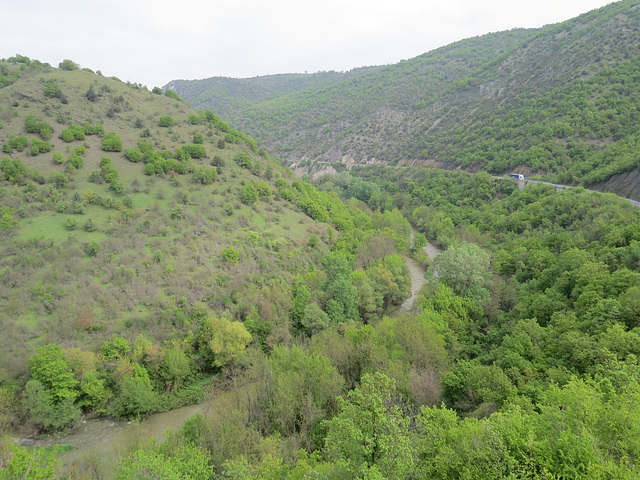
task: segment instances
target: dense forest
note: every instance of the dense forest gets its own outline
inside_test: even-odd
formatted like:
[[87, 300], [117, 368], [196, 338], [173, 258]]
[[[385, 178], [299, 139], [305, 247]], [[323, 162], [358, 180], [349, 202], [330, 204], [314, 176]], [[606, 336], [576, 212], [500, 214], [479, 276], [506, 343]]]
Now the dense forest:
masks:
[[[536, 174], [558, 183], [589, 186], [594, 184], [617, 193], [624, 187], [616, 183], [601, 185], [606, 180], [637, 169], [638, 60], [640, 56], [636, 39], [640, 26], [640, 5], [634, 0], [624, 0], [558, 24], [530, 30], [517, 29], [464, 40], [394, 65], [368, 70], [354, 78], [348, 71], [338, 83], [333, 75], [329, 83], [321, 75], [301, 88], [301, 82], [292, 87], [287, 77], [261, 77], [241, 80], [215, 79], [170, 82], [170, 86], [200, 107], [215, 108], [218, 104], [233, 105], [233, 110], [225, 111], [223, 117], [258, 139], [262, 146], [305, 173], [315, 174], [335, 162], [402, 164], [424, 164], [500, 174], [513, 170], [527, 174]], [[269, 94], [244, 97], [242, 92], [249, 87], [263, 91], [270, 87]], [[626, 195], [640, 199], [636, 184]], [[273, 93], [275, 83], [281, 89]]]

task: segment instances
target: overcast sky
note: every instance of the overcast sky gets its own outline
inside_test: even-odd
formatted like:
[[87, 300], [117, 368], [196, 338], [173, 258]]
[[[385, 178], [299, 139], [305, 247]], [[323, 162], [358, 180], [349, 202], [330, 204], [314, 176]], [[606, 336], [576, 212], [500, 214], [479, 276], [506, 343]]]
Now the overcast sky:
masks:
[[107, 75], [153, 87], [162, 86], [175, 79], [197, 79], [215, 76], [250, 77], [267, 74], [313, 72], [325, 70], [342, 71], [361, 66], [389, 64], [413, 57], [461, 39], [519, 27], [538, 27], [566, 20], [612, 2], [608, 0], [390, 0], [318, 0], [311, 2], [303, 0], [215, 0], [208, 2], [196, 0], [110, 0], [101, 3], [85, 0], [3, 0], [2, 5], [3, 22], [0, 31], [0, 56], [9, 57], [17, 53], [55, 65], [67, 58]]

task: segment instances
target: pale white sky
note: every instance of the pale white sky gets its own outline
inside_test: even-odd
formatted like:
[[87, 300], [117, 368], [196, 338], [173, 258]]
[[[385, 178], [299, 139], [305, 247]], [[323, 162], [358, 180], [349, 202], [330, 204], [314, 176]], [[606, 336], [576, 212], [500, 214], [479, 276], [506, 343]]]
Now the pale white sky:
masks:
[[518, 27], [538, 27], [566, 20], [613, 2], [609, 0], [400, 0], [390, 1], [368, 0], [326, 0], [310, 2], [302, 0], [211, 0], [109, 0], [103, 3], [84, 0], [5, 0], [1, 2], [3, 20], [0, 32], [0, 55], [8, 57], [18, 53], [54, 65], [67, 58], [107, 75], [153, 87], [162, 86], [174, 79], [197, 79], [215, 76], [250, 77], [267, 74], [313, 72], [324, 70], [348, 70], [355, 67], [396, 63], [461, 39]]

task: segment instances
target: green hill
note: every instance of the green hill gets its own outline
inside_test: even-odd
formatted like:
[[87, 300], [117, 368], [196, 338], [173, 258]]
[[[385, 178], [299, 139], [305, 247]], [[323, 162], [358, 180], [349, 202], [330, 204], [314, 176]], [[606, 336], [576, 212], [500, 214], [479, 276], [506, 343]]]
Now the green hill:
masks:
[[[0, 406], [11, 389], [26, 386], [26, 418], [43, 429], [56, 430], [74, 421], [73, 412], [134, 417], [200, 400], [204, 385], [251, 342], [254, 348], [267, 351], [293, 333], [305, 333], [304, 306], [297, 318], [291, 314], [295, 280], [310, 271], [322, 271], [323, 259], [332, 245], [355, 228], [361, 233], [347, 244], [353, 249], [377, 231], [363, 211], [347, 208], [337, 196], [319, 192], [309, 184], [294, 180], [292, 172], [279, 166], [246, 135], [231, 128], [211, 111], [197, 111], [169, 90], [165, 95], [82, 69], [67, 59], [58, 69], [18, 55], [0, 63], [3, 87], [0, 93], [0, 321], [4, 331], [0, 339]], [[45, 352], [49, 362], [63, 354], [65, 362], [89, 368], [74, 371], [73, 388], [54, 389], [57, 381], [38, 374], [33, 358]], [[333, 293], [321, 291], [314, 299], [316, 317], [332, 323], [361, 317], [353, 296], [348, 314]], [[401, 302], [407, 294], [406, 285], [390, 296], [380, 286], [379, 311]], [[238, 341], [234, 346], [213, 347], [202, 335], [215, 335], [216, 327]], [[99, 395], [81, 386], [89, 371]], [[46, 397], [39, 398], [34, 380], [45, 386]], [[324, 275], [315, 274], [317, 288], [325, 289]], [[124, 386], [131, 375], [145, 384]], [[0, 407], [0, 430], [5, 427], [6, 412]], [[394, 275], [406, 275], [400, 259]], [[130, 387], [136, 394], [128, 400], [122, 399]], [[135, 406], [138, 397], [145, 398], [146, 407]], [[350, 274], [356, 259], [343, 273]], [[166, 373], [175, 367], [182, 373]]]
[[[482, 169], [498, 174], [514, 170], [527, 174], [541, 174], [560, 183], [596, 185], [619, 173], [633, 170], [638, 166], [636, 154], [639, 88], [637, 79], [640, 53], [636, 39], [640, 23], [640, 7], [637, 1], [627, 0], [614, 3], [562, 23], [537, 29], [502, 32], [464, 40], [397, 64], [370, 70], [356, 78], [346, 78], [331, 85], [317, 84], [301, 89], [290, 89], [287, 95], [257, 100], [224, 118], [253, 135], [263, 147], [291, 164], [307, 166], [309, 172], [317, 171], [316, 161], [368, 162], [393, 164], [420, 163], [450, 168], [460, 167], [474, 171]], [[232, 88], [207, 90], [208, 81], [170, 83], [188, 100], [208, 98], [212, 105], [219, 99], [233, 97]], [[266, 83], [265, 78], [236, 81], [251, 85]]]

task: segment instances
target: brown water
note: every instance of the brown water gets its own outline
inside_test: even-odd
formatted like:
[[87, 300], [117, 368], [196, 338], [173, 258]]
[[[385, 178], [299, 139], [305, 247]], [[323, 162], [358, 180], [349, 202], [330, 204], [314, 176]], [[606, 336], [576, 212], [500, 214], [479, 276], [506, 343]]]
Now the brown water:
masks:
[[86, 420], [70, 433], [64, 437], [39, 440], [26, 439], [21, 441], [22, 445], [47, 446], [64, 444], [76, 446], [76, 448], [60, 455], [63, 468], [87, 462], [88, 458], [93, 458], [99, 462], [104, 473], [110, 472], [113, 467], [115, 456], [129, 447], [140, 442], [145, 442], [153, 438], [163, 442], [165, 432], [170, 429], [180, 429], [185, 420], [199, 412], [203, 412], [207, 409], [208, 403], [202, 403], [152, 415], [140, 422], [130, 422], [104, 418]]

